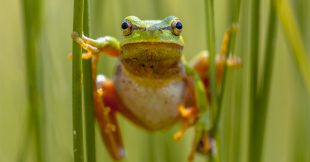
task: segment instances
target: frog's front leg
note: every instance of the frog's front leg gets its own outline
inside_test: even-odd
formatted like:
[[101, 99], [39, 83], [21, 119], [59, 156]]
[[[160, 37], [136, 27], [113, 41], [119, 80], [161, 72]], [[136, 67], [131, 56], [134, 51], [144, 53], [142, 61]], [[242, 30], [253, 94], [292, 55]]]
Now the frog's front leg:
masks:
[[195, 99], [194, 84], [192, 78], [191, 78], [187, 76], [187, 77], [184, 78], [184, 80], [186, 87], [185, 91], [184, 102], [183, 104], [179, 105], [178, 109], [181, 123], [182, 125], [179, 131], [178, 131], [174, 134], [173, 139], [177, 141], [181, 139], [188, 128], [194, 125], [198, 118], [199, 112]]
[[[95, 114], [100, 127], [101, 134], [104, 142], [107, 149], [111, 155], [115, 160], [121, 160], [125, 155], [125, 153], [119, 127], [116, 117], [117, 110], [117, 105], [110, 104], [111, 102], [117, 104], [118, 102], [117, 100], [115, 101], [116, 96], [114, 95], [113, 86], [112, 82], [100, 76], [96, 78], [97, 69], [97, 65], [99, 58], [99, 53], [102, 52], [108, 54], [112, 56], [118, 56], [120, 52], [120, 47], [119, 42], [115, 38], [107, 36], [96, 39], [92, 39], [85, 36], [80, 37], [75, 31], [71, 36], [74, 41], [78, 43], [81, 47], [88, 52], [82, 55], [82, 59], [87, 59], [92, 58], [92, 74], [93, 84], [94, 104]], [[106, 95], [108, 97], [106, 100]]]
[[115, 38], [110, 36], [101, 37], [97, 39], [93, 39], [85, 36], [83, 34], [81, 38], [77, 32], [73, 32], [71, 35], [71, 38], [76, 42], [84, 49], [89, 52], [93, 54], [93, 55], [98, 54], [101, 52], [102, 52], [109, 55], [117, 57], [120, 53], [120, 45], [119, 41]]
[[[186, 87], [185, 93], [184, 106], [183, 104], [179, 106], [179, 112], [182, 124], [182, 126], [180, 130], [174, 135], [174, 140], [178, 140], [183, 136], [185, 132], [189, 127], [194, 126], [195, 128], [195, 133], [193, 142], [191, 148], [191, 150], [188, 156], [188, 161], [190, 162], [194, 161], [194, 159], [196, 152], [199, 152], [204, 154], [208, 154], [212, 148], [211, 144], [210, 146], [210, 142], [211, 138], [208, 137], [208, 134], [206, 130], [202, 130], [196, 127], [195, 123], [199, 122], [199, 117], [201, 117], [201, 113], [199, 107], [198, 109], [198, 105], [201, 105], [201, 101], [197, 101], [197, 93], [196, 92], [198, 84], [199, 84], [195, 78], [199, 78], [198, 74], [192, 74], [188, 73], [188, 75], [185, 79]], [[191, 71], [195, 72], [193, 69]], [[204, 92], [201, 94], [205, 94]]]

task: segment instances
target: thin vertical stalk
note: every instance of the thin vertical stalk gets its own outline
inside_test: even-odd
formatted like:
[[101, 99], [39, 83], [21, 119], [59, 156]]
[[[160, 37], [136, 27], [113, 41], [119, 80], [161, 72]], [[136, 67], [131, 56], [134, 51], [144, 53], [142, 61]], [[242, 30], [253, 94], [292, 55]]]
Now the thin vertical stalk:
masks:
[[250, 56], [251, 54], [250, 61], [250, 71], [251, 69], [250, 80], [250, 116], [249, 133], [250, 137], [249, 138], [249, 160], [247, 161], [256, 162], [260, 157], [255, 156], [257, 151], [257, 147], [259, 140], [256, 139], [260, 137], [258, 137], [257, 134], [256, 125], [260, 120], [256, 115], [258, 110], [257, 109], [256, 100], [257, 102], [257, 90], [258, 68], [258, 62], [259, 46], [260, 34], [259, 30], [260, 22], [260, 1], [254, 0], [252, 0], [251, 3], [251, 35]]
[[[212, 101], [209, 103], [211, 103], [209, 117], [209, 121], [212, 121], [212, 128], [213, 124], [213, 119], [215, 115], [218, 111], [217, 106], [218, 105], [217, 100], [216, 78], [216, 73], [215, 54], [215, 32], [214, 13], [214, 9], [213, 0], [205, 0], [205, 7], [206, 13], [205, 11], [207, 25], [206, 23], [207, 29], [207, 49], [209, 50], [209, 54], [210, 70], [208, 75], [209, 75], [211, 86], [211, 95]], [[220, 156], [219, 153], [214, 157], [212, 156], [208, 156], [208, 161], [218, 161]], [[209, 89], [205, 90], [209, 92]]]
[[[310, 140], [308, 137], [310, 133], [309, 119], [310, 109], [308, 109], [310, 102], [306, 100], [310, 98], [310, 93], [303, 93], [305, 90], [299, 92], [297, 97], [299, 101], [295, 107], [293, 111], [294, 120], [293, 121], [293, 130], [294, 134], [292, 137], [292, 156], [291, 161], [306, 162], [310, 161], [310, 155], [308, 152], [310, 149]], [[299, 0], [297, 1], [291, 1], [291, 3], [295, 4], [294, 13], [296, 13], [296, 20], [299, 26], [302, 37], [303, 43], [307, 51], [310, 52], [309, 46], [305, 46], [310, 44], [310, 31], [309, 33], [310, 22], [308, 16], [308, 11], [310, 8], [310, 1], [306, 0]], [[298, 88], [303, 86], [297, 86]]]
[[42, 119], [43, 111], [43, 91], [41, 85], [41, 81], [42, 77], [40, 69], [42, 69], [39, 64], [40, 58], [40, 39], [42, 31], [41, 16], [41, 4], [42, 6], [41, 0], [33, 0], [35, 1], [27, 0], [23, 0], [23, 4], [25, 36], [26, 71], [27, 83], [28, 101], [29, 119], [28, 117], [30, 131], [34, 131], [34, 140], [35, 146], [36, 160], [39, 162], [45, 161], [43, 140], [44, 138], [44, 123]]
[[274, 9], [271, 3], [270, 7], [269, 14], [268, 26], [266, 36], [265, 46], [264, 57], [264, 65], [263, 70], [261, 87], [258, 92], [259, 103], [257, 103], [258, 105], [257, 110], [255, 115], [256, 115], [259, 120], [260, 121], [256, 121], [255, 126], [256, 133], [255, 133], [257, 137], [256, 142], [256, 151], [257, 158], [256, 156], [256, 161], [259, 162], [261, 161], [263, 148], [266, 120], [267, 110], [270, 93], [271, 78], [273, 69], [273, 63], [275, 51], [277, 21]]
[[[82, 162], [84, 161], [84, 157], [83, 134], [83, 130], [82, 107], [82, 80], [81, 76], [82, 72], [82, 65], [81, 54], [82, 50], [81, 48], [77, 43], [73, 42], [73, 47], [72, 76], [72, 105], [73, 133], [73, 145], [74, 161], [77, 162]], [[74, 8], [73, 27], [73, 31], [77, 32], [81, 35], [82, 34], [83, 26], [83, 20], [82, 22], [83, 17], [84, 1], [82, 0], [74, 0]]]
[[292, 10], [287, 0], [272, 0], [278, 17], [284, 30], [284, 33], [287, 38], [287, 40], [293, 51], [294, 57], [298, 67], [300, 73], [308, 90], [308, 94], [310, 91], [310, 60], [303, 43], [299, 29], [297, 26], [297, 22], [295, 18]]
[[[218, 110], [216, 114], [215, 115], [213, 128], [212, 129], [215, 135], [215, 137], [218, 137], [218, 127], [220, 122], [221, 112], [223, 108], [222, 106], [223, 104], [223, 98], [225, 91], [226, 87], [227, 73], [227, 68], [228, 67], [224, 66], [224, 71], [222, 84], [218, 98]], [[241, 0], [233, 0], [235, 1], [230, 1], [231, 5], [228, 7], [232, 9], [232, 11], [230, 15], [232, 15], [231, 21], [230, 19], [231, 28], [237, 28], [238, 26], [240, 12]], [[237, 36], [237, 32], [231, 32], [229, 37], [230, 37], [229, 41], [228, 42], [228, 47], [227, 51], [226, 56], [233, 53], [235, 48], [235, 44]], [[225, 136], [223, 140], [228, 139], [230, 135], [228, 130], [226, 130]], [[219, 138], [217, 138], [217, 143], [218, 147], [221, 146], [220, 143], [221, 142]], [[233, 147], [237, 151], [238, 151], [236, 148], [241, 145], [238, 144]], [[233, 156], [236, 158], [240, 157], [237, 155]], [[240, 138], [236, 137], [238, 139], [234, 141], [236, 142], [240, 140], [237, 140]], [[230, 124], [229, 126], [225, 126], [225, 127], [230, 128]], [[223, 152], [221, 156], [225, 156]], [[240, 129], [237, 130], [233, 129], [236, 131], [240, 131]], [[238, 124], [241, 122], [237, 122]], [[226, 121], [227, 125], [229, 122], [227, 123]], [[224, 159], [224, 158], [225, 157], [221, 158]], [[230, 107], [229, 110], [231, 109]]]
[[[89, 60], [83, 60], [83, 78], [84, 100], [84, 108], [85, 130], [85, 136], [87, 160], [89, 162], [96, 162], [95, 138], [95, 134], [94, 121], [95, 123], [94, 114], [94, 109], [93, 82], [94, 82], [92, 76], [92, 64], [91, 59], [87, 59]], [[84, 0], [84, 4], [83, 29], [84, 35], [88, 36], [90, 35], [89, 20], [89, 2], [88, 0]]]
[[[225, 92], [226, 84], [225, 85], [226, 81], [227, 68], [228, 67], [224, 66], [224, 71], [222, 84], [220, 92], [218, 99], [218, 110], [215, 116], [214, 121], [214, 125], [213, 129], [215, 133], [218, 126], [221, 113], [223, 96]], [[238, 26], [240, 12], [241, 0], [234, 0], [236, 1], [231, 1], [229, 2], [233, 3], [233, 7], [234, 11], [232, 13], [233, 16], [231, 22], [232, 26], [230, 27], [235, 28], [239, 27]], [[234, 52], [235, 48], [235, 44], [237, 36], [237, 33], [235, 32], [231, 32], [230, 34], [230, 38], [228, 44], [228, 48], [226, 56], [227, 55], [231, 54]]]
[[206, 0], [205, 3], [206, 10], [207, 28], [207, 46], [209, 50], [209, 56], [210, 68], [210, 72], [209, 77], [210, 75], [211, 91], [211, 97], [213, 100], [211, 103], [211, 111], [210, 117], [212, 121], [214, 119], [212, 118], [217, 110], [217, 102], [216, 97], [217, 99], [216, 80], [216, 75], [215, 56], [215, 34], [214, 17], [213, 0]]

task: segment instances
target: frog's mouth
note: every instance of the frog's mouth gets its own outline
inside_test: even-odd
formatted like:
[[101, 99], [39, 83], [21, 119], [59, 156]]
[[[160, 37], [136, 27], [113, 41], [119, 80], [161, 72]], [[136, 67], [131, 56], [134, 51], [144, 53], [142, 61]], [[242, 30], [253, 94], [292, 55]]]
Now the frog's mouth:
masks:
[[137, 43], [133, 43], [122, 45], [122, 52], [120, 58], [122, 63], [128, 72], [138, 76], [150, 78], [169, 78], [174, 77], [179, 74], [181, 69], [180, 67], [181, 61], [180, 62], [181, 54], [183, 48], [181, 45], [173, 43], [161, 42], [141, 42]]

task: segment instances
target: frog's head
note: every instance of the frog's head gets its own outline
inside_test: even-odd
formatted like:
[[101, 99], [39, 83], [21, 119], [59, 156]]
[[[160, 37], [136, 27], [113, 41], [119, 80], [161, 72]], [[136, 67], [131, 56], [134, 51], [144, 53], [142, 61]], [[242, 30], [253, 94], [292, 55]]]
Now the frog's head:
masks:
[[171, 77], [176, 74], [178, 74], [180, 69], [179, 65], [182, 51], [184, 43], [183, 38], [181, 35], [182, 29], [183, 28], [182, 23], [178, 18], [173, 16], [169, 16], [161, 20], [141, 20], [137, 17], [133, 16], [127, 16], [122, 22], [121, 27], [123, 31], [124, 39], [121, 44], [122, 52], [120, 58], [122, 62], [125, 66], [128, 71], [134, 74], [141, 76], [153, 78], [162, 78]]

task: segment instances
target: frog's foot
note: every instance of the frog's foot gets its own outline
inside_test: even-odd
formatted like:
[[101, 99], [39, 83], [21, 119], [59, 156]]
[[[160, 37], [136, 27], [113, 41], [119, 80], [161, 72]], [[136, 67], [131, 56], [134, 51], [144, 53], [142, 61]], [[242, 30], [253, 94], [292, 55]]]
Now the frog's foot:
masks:
[[98, 53], [101, 51], [98, 48], [92, 45], [87, 43], [81, 38], [77, 32], [73, 32], [71, 35], [71, 38], [77, 43], [84, 49], [89, 52], [94, 53]]
[[[85, 52], [87, 53], [82, 53], [82, 59], [89, 59], [93, 57], [93, 54], [90, 52]], [[67, 55], [67, 59], [71, 61], [73, 56], [72, 57], [72, 53], [70, 53]]]
[[175, 141], [179, 141], [183, 136], [187, 128], [189, 128], [189, 125], [187, 123], [183, 123], [183, 124], [180, 130], [174, 134], [173, 138]]
[[190, 162], [194, 161], [195, 154], [198, 152], [199, 153], [204, 154], [202, 155], [207, 155], [211, 153], [214, 153], [216, 149], [215, 146], [215, 141], [213, 137], [205, 131], [199, 132], [196, 129], [195, 136], [191, 150], [191, 151], [188, 157], [188, 161]]
[[71, 35], [71, 38], [77, 43], [85, 50], [91, 53], [92, 54], [97, 54], [97, 55], [101, 52], [102, 52], [111, 56], [118, 57], [121, 52], [120, 44], [118, 40], [116, 38], [109, 36], [100, 37], [96, 39], [93, 39], [88, 37], [84, 35], [80, 36], [77, 32], [73, 32]]
[[188, 128], [194, 124], [197, 118], [198, 113], [198, 109], [195, 107], [189, 107], [185, 108], [184, 105], [180, 105], [179, 108], [179, 113], [181, 117], [182, 121], [182, 126], [179, 131], [174, 134], [173, 138], [175, 141], [179, 141], [183, 136], [185, 132]]
[[[228, 56], [220, 54], [216, 56], [216, 82], [219, 87], [221, 85], [224, 73], [224, 70], [225, 66], [229, 68], [237, 68], [241, 66], [242, 64], [241, 58], [235, 55]], [[209, 62], [210, 62], [208, 53], [206, 51], [202, 51], [195, 59], [193, 63], [193, 67], [198, 73], [206, 88], [207, 89], [209, 89], [209, 85], [210, 81], [209, 75], [208, 75], [210, 67]], [[210, 99], [208, 93], [208, 98]]]
[[195, 151], [199, 153], [207, 155], [210, 152], [211, 148], [211, 140], [214, 139], [210, 137], [212, 136], [209, 137], [208, 133], [205, 131], [203, 131], [200, 139], [197, 146], [196, 146], [191, 149], [193, 149], [192, 152], [196, 152]]
[[236, 67], [240, 67], [242, 64], [241, 58], [237, 56], [233, 55], [234, 56], [229, 56], [226, 60], [226, 64], [228, 67], [232, 67], [232, 68]]
[[94, 94], [95, 112], [97, 120], [99, 124], [102, 137], [106, 147], [112, 157], [116, 160], [120, 160], [124, 158], [125, 154], [119, 126], [116, 117], [117, 109], [117, 105], [112, 105], [107, 102], [113, 100], [112, 98], [106, 100], [107, 96], [112, 97], [116, 94], [113, 93], [113, 85], [112, 81], [107, 79], [104, 76], [100, 75], [97, 78], [96, 84], [98, 88], [94, 88]]

